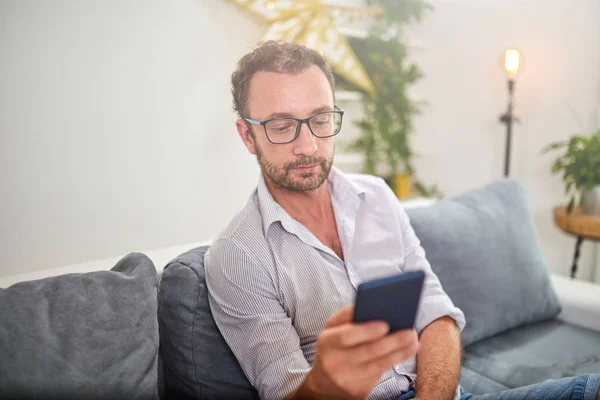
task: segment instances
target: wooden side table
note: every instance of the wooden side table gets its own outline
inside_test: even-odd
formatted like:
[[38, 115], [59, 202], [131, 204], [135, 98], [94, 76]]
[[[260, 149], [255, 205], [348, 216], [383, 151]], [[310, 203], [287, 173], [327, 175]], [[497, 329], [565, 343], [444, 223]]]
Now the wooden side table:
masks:
[[600, 216], [594, 215], [584, 215], [579, 207], [574, 208], [571, 214], [567, 214], [566, 206], [558, 206], [553, 209], [554, 221], [557, 226], [564, 232], [573, 235], [577, 238], [576, 242], [573, 262], [570, 275], [573, 279], [577, 271], [577, 264], [580, 254], [580, 249], [584, 239], [595, 241], [600, 241]]

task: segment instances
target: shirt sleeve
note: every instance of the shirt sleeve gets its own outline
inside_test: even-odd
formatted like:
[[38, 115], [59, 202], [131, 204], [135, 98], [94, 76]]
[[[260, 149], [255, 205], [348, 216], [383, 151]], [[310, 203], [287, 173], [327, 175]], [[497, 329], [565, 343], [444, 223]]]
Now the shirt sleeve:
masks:
[[452, 301], [445, 292], [437, 276], [433, 271], [428, 261], [424, 250], [410, 223], [410, 220], [404, 209], [394, 195], [392, 200], [395, 204], [396, 214], [400, 227], [405, 255], [404, 272], [419, 270], [425, 271], [425, 278], [419, 308], [416, 320], [416, 329], [419, 334], [428, 325], [435, 320], [445, 316], [448, 316], [455, 320], [461, 332], [466, 324], [464, 313], [454, 305]]
[[237, 359], [250, 383], [258, 390], [261, 399], [281, 399], [296, 390], [303, 382], [310, 368], [309, 364], [302, 352], [299, 338], [290, 318], [280, 302], [275, 285], [269, 275], [252, 256], [228, 239], [222, 239], [212, 245], [205, 258], [205, 269], [210, 307], [217, 326]]

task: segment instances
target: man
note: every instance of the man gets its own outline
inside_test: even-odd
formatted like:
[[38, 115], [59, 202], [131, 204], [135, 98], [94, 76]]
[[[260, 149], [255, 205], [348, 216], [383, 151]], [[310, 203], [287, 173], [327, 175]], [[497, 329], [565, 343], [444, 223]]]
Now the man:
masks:
[[[234, 107], [240, 118], [235, 125], [240, 137], [250, 153], [256, 155], [262, 173], [257, 188], [246, 205], [214, 243], [206, 256], [205, 264], [211, 309], [218, 327], [237, 358], [245, 374], [263, 399], [460, 399], [460, 332], [465, 323], [464, 315], [446, 295], [431, 268], [405, 213], [389, 188], [378, 177], [345, 175], [333, 167], [334, 137], [340, 130], [344, 113], [334, 105], [334, 82], [330, 68], [318, 53], [296, 44], [268, 42], [241, 59], [232, 77]], [[366, 280], [411, 270], [424, 270], [426, 277], [415, 329], [388, 334], [388, 326], [382, 322], [351, 324], [352, 306], [358, 284]], [[481, 399], [563, 399], [562, 394], [575, 392], [578, 399], [599, 400], [600, 375], [586, 375], [506, 392]], [[463, 399], [480, 397], [463, 394]]]

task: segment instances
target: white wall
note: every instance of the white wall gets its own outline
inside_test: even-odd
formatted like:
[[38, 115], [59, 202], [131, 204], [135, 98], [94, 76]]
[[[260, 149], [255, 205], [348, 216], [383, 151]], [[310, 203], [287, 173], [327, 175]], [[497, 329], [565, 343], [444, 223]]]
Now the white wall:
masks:
[[121, 255], [128, 252], [199, 241], [215, 236], [231, 216], [244, 204], [258, 177], [258, 168], [241, 144], [234, 127], [228, 81], [238, 59], [252, 48], [260, 32], [258, 24], [222, 0], [155, 1], [3, 0], [0, 4], [0, 270], [0, 276]]
[[[0, 5], [0, 237], [0, 276], [125, 254], [129, 252], [198, 241], [213, 237], [242, 205], [255, 185], [258, 169], [235, 135], [228, 80], [238, 58], [252, 48], [261, 31], [256, 21], [223, 0], [149, 1], [4, 0]], [[573, 242], [553, 228], [550, 207], [563, 199], [561, 181], [549, 175], [550, 158], [539, 157], [539, 150], [550, 141], [567, 137], [578, 125], [562, 102], [566, 97], [590, 130], [600, 91], [600, 30], [595, 20], [600, 13], [600, 2], [591, 0], [468, 1], [432, 0], [435, 9], [413, 33], [427, 48], [414, 54], [427, 76], [415, 91], [430, 103], [418, 121], [414, 144], [423, 156], [417, 163], [419, 173], [427, 182], [436, 183], [450, 196], [501, 177], [504, 129], [496, 120], [504, 108], [505, 83], [496, 63], [503, 48], [512, 44], [522, 49], [529, 61], [517, 85], [517, 112], [523, 121], [515, 133], [513, 174], [526, 185], [546, 258], [552, 270], [566, 272], [571, 259]], [[586, 243], [579, 276], [590, 276], [592, 254]]]
[[[499, 59], [504, 48], [514, 46], [520, 49], [526, 57], [526, 64], [516, 84], [516, 113], [522, 122], [514, 128], [512, 175], [525, 185], [546, 260], [551, 270], [567, 274], [570, 267], [575, 240], [564, 235], [553, 224], [551, 207], [566, 200], [561, 178], [549, 174], [552, 155], [540, 156], [540, 150], [549, 142], [565, 139], [570, 135], [581, 131], [579, 122], [564, 103], [569, 103], [581, 120], [586, 133], [598, 128], [598, 107], [600, 103], [600, 0], [532, 0], [518, 1], [496, 0], [428, 0], [435, 7], [410, 34], [424, 43], [424, 49], [415, 51], [413, 56], [427, 76], [413, 91], [430, 103], [416, 122], [415, 147], [424, 156], [417, 161], [417, 171], [425, 181], [439, 184], [445, 195], [454, 195], [503, 176], [505, 127], [498, 122], [498, 117], [506, 108], [506, 85]], [[589, 278], [592, 273], [594, 246], [588, 242], [583, 245], [578, 277]]]

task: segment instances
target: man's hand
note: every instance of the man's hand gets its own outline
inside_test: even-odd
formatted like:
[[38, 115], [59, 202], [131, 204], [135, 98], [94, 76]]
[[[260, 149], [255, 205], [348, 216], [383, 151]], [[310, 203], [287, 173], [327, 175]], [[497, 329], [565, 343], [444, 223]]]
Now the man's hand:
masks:
[[352, 324], [353, 306], [348, 306], [332, 315], [326, 323], [324, 330], [319, 337], [316, 348], [316, 358], [312, 368], [302, 385], [290, 399], [364, 399], [378, 382], [384, 372], [400, 362], [416, 354], [418, 350], [418, 338], [415, 330], [404, 330], [388, 335], [389, 327], [385, 322], [372, 322], [357, 324]]

